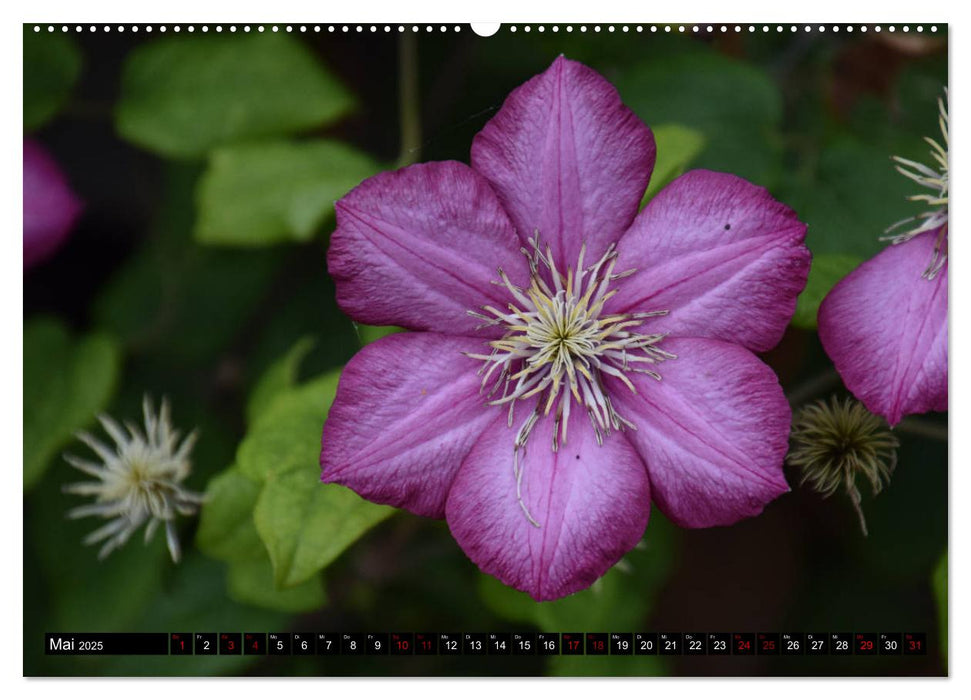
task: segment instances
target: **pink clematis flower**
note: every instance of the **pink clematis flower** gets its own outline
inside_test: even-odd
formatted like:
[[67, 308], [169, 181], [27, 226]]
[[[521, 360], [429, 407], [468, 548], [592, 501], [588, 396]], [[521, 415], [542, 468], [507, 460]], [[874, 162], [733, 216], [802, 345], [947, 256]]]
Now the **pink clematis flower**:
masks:
[[673, 182], [637, 213], [656, 159], [653, 135], [598, 72], [560, 56], [549, 69], [516, 89], [472, 143], [471, 165], [435, 161], [371, 177], [340, 200], [328, 260], [341, 308], [360, 323], [403, 326], [413, 332], [391, 335], [365, 347], [346, 365], [322, 435], [322, 481], [342, 483], [370, 500], [446, 520], [459, 545], [482, 570], [542, 601], [588, 588], [644, 536], [652, 498], [673, 521], [688, 527], [726, 525], [759, 513], [768, 502], [788, 489], [782, 472], [791, 414], [775, 374], [752, 353], [776, 345], [790, 319], [810, 266], [803, 223], [764, 190], [729, 174], [694, 170]]
[[[947, 109], [943, 100], [939, 100], [940, 120], [944, 146], [928, 138], [938, 170], [897, 157], [898, 171], [934, 193], [915, 195], [909, 199], [926, 202], [931, 208], [918, 215], [891, 226], [885, 239], [893, 243], [840, 281], [821, 303], [818, 315], [818, 331], [823, 345], [848, 389], [873, 413], [883, 416], [893, 427], [904, 415], [948, 410], [947, 299], [948, 186], [949, 182]], [[918, 225], [903, 233], [890, 233], [903, 225], [914, 222]]]
[[49, 256], [62, 244], [73, 226], [81, 210], [81, 203], [70, 188], [64, 175], [55, 161], [36, 141], [23, 139], [23, 240], [24, 270], [28, 269]]

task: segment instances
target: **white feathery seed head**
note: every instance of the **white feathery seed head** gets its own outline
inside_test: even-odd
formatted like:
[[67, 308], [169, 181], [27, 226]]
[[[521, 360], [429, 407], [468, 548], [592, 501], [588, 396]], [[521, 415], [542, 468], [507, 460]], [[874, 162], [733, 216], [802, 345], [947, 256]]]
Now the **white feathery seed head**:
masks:
[[176, 515], [194, 515], [204, 497], [186, 489], [181, 485], [192, 469], [189, 456], [196, 439], [195, 431], [180, 442], [180, 433], [171, 427], [169, 403], [163, 398], [158, 415], [154, 411], [150, 399], [146, 396], [143, 403], [144, 429], [127, 422], [124, 428], [108, 415], [99, 415], [99, 421], [114, 443], [112, 448], [89, 433], [81, 430], [77, 435], [100, 459], [100, 463], [65, 454], [65, 461], [96, 480], [65, 485], [64, 493], [94, 497], [93, 503], [74, 508], [67, 513], [70, 519], [95, 515], [109, 522], [84, 537], [83, 544], [103, 543], [97, 558], [102, 559], [125, 544], [136, 530], [146, 524], [145, 541], [149, 541], [160, 524], [164, 523], [168, 548], [173, 560], [179, 562], [180, 548], [174, 523]]

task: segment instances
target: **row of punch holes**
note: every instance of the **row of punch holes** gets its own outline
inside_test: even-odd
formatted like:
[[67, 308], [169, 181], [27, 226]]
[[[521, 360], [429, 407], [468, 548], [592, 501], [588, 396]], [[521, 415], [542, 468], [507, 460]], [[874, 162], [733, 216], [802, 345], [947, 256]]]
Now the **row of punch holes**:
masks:
[[[611, 33], [691, 33], [702, 34], [733, 33], [808, 32], [830, 33], [909, 32], [925, 33], [925, 26], [895, 25], [774, 25], [508, 25], [503, 28], [510, 33], [522, 32]], [[463, 27], [456, 25], [302, 25], [162, 25], [34, 25], [34, 32], [74, 31], [80, 33], [86, 30], [90, 32], [141, 32], [179, 33], [183, 31], [190, 33], [229, 32], [345, 33], [412, 32], [461, 32]], [[936, 25], [931, 25], [928, 30], [934, 34], [939, 30]]]

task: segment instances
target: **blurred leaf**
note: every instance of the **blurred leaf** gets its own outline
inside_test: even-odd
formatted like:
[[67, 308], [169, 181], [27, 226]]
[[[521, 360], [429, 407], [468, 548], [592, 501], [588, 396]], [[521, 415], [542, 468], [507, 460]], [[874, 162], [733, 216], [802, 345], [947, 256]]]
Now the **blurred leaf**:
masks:
[[[698, 167], [731, 172], [764, 186], [771, 186], [780, 171], [781, 143], [779, 132], [782, 114], [782, 100], [779, 90], [767, 74], [754, 66], [712, 51], [693, 51], [648, 60], [618, 70], [614, 83], [625, 103], [649, 125], [673, 122], [698, 130], [705, 138], [707, 144], [697, 160]], [[659, 145], [658, 155], [663, 156]]]
[[932, 587], [938, 614], [939, 630], [939, 642], [944, 664], [946, 669], [948, 661], [948, 554], [946, 550], [934, 570], [932, 580]]
[[25, 131], [33, 131], [41, 127], [58, 113], [68, 100], [81, 72], [82, 56], [73, 39], [68, 35], [58, 32], [52, 34], [45, 31], [35, 33], [32, 26], [23, 26], [23, 119]]
[[227, 36], [172, 37], [152, 42], [133, 50], [124, 64], [120, 98], [115, 113], [117, 130], [123, 137], [143, 147], [168, 157], [197, 157], [218, 146], [246, 140], [290, 134], [331, 123], [348, 112], [354, 103], [350, 95], [299, 40], [282, 34], [253, 34]]
[[[167, 573], [165, 583], [145, 607], [141, 616], [127, 628], [119, 631], [178, 632], [241, 630], [260, 630], [267, 631], [285, 629], [289, 624], [290, 615], [255, 606], [238, 603], [227, 597], [225, 590], [225, 566], [195, 553], [190, 552], [183, 563]], [[152, 657], [152, 663], [146, 664], [145, 657], [131, 656], [107, 657], [103, 675], [205, 675], [242, 673], [248, 667], [259, 661], [260, 657], [241, 655], [191, 656]]]
[[948, 76], [947, 51], [942, 51], [938, 55], [906, 62], [894, 83], [892, 95], [882, 99], [875, 95], [866, 94], [859, 96], [850, 116], [849, 126], [855, 136], [869, 144], [890, 153], [912, 159], [930, 162], [925, 136], [940, 141], [941, 133], [938, 121], [938, 98], [943, 98]]
[[864, 261], [857, 255], [827, 254], [814, 255], [806, 286], [798, 298], [794, 315], [792, 319], [792, 325], [804, 329], [815, 330], [817, 326], [817, 314], [821, 302], [833, 287]]
[[609, 629], [613, 631], [639, 631], [651, 610], [655, 596], [667, 578], [673, 558], [673, 526], [654, 512], [646, 536], [638, 548], [634, 549], [589, 588], [561, 599], [545, 602], [536, 602], [527, 594], [518, 591], [485, 574], [480, 575], [479, 588], [480, 597], [491, 610], [511, 621], [529, 622], [544, 630], [578, 630]]
[[315, 341], [311, 336], [299, 339], [288, 352], [265, 371], [250, 394], [247, 404], [247, 423], [252, 425], [278, 395], [286, 390], [293, 388], [297, 380], [300, 364], [306, 356], [314, 347]]
[[327, 218], [333, 214], [335, 201], [379, 168], [367, 155], [338, 142], [316, 140], [301, 142], [280, 142], [222, 147], [211, 154], [207, 171], [199, 183], [198, 202], [199, 213], [195, 229], [195, 238], [202, 243], [214, 245], [263, 246], [292, 241], [309, 241]]
[[278, 256], [240, 251], [208, 251], [191, 245], [159, 265], [160, 249], [148, 249], [124, 266], [106, 287], [96, 305], [95, 313], [104, 325], [129, 338], [140, 350], [163, 354], [166, 363], [195, 364], [208, 360], [227, 346], [245, 321], [257, 311], [260, 299], [266, 292], [274, 278], [279, 260]]
[[206, 501], [201, 509], [199, 526], [196, 536], [196, 542], [199, 549], [209, 556], [228, 562], [238, 562], [266, 556], [266, 551], [257, 533], [253, 519], [253, 511], [262, 485], [245, 476], [237, 468], [233, 467], [211, 479], [205, 493]]
[[237, 456], [237, 462], [242, 473], [260, 482], [273, 473], [286, 471], [296, 467], [319, 471], [320, 442], [323, 424], [336, 392], [340, 371], [334, 371], [325, 374], [295, 389], [279, 394], [259, 416], [240, 445]]
[[281, 251], [212, 250], [198, 245], [191, 240], [192, 204], [199, 169], [182, 165], [168, 166], [164, 201], [150, 238], [105, 286], [94, 306], [94, 314], [99, 324], [117, 334], [135, 354], [153, 355], [168, 367], [179, 367], [182, 372], [210, 361], [230, 344], [244, 323], [259, 311], [259, 302], [271, 285], [283, 259]]
[[394, 326], [371, 326], [364, 324], [354, 324], [355, 328], [357, 332], [362, 346], [369, 344], [389, 335], [402, 331], [404, 329]]
[[704, 149], [706, 142], [704, 134], [697, 129], [693, 129], [677, 124], [665, 124], [653, 128], [657, 149], [657, 158], [650, 182], [643, 199], [643, 204], [648, 201], [669, 182], [683, 173], [687, 167]]
[[663, 659], [656, 656], [579, 656], [563, 655], [550, 658], [549, 674], [553, 676], [639, 677], [668, 675], [670, 673]]
[[264, 556], [258, 559], [235, 563], [230, 566], [228, 577], [229, 595], [237, 601], [284, 612], [300, 612], [319, 609], [325, 604], [325, 595], [320, 577], [313, 577], [298, 585], [286, 588], [277, 588], [274, 583], [273, 568], [268, 557]]
[[104, 524], [103, 520], [95, 517], [73, 520], [66, 517], [67, 510], [83, 502], [79, 497], [63, 494], [60, 488], [67, 480], [75, 480], [77, 471], [64, 463], [45, 477], [31, 494], [25, 512], [25, 534], [40, 564], [49, 592], [45, 613], [50, 630], [129, 631], [148, 603], [159, 592], [162, 582], [162, 571], [174, 570], [165, 545], [165, 536], [160, 532], [145, 546], [140, 532], [129, 542], [102, 561], [97, 560], [98, 547], [82, 545], [83, 537]]
[[256, 526], [270, 554], [278, 586], [291, 586], [301, 583], [329, 564], [364, 533], [394, 512], [393, 508], [373, 504], [362, 499], [350, 490], [338, 485], [321, 483], [316, 461], [309, 465], [302, 465], [289, 471], [270, 473], [254, 512]]
[[28, 322], [24, 329], [24, 363], [23, 372], [24, 400], [23, 432], [24, 440], [24, 490], [28, 489], [36, 483], [56, 452], [68, 442], [76, 431], [90, 424], [97, 413], [106, 407], [115, 389], [120, 369], [121, 355], [117, 342], [110, 336], [102, 333], [92, 333], [75, 341], [70, 338], [67, 330], [58, 320], [43, 318]]
[[847, 137], [842, 137], [823, 149], [814, 175], [808, 179], [787, 181], [782, 199], [797, 211], [800, 219], [808, 224], [806, 242], [813, 254], [849, 254], [865, 259], [872, 257], [888, 244], [879, 240], [889, 226], [921, 211], [922, 207], [905, 199], [916, 192], [916, 185], [895, 171], [888, 152]]

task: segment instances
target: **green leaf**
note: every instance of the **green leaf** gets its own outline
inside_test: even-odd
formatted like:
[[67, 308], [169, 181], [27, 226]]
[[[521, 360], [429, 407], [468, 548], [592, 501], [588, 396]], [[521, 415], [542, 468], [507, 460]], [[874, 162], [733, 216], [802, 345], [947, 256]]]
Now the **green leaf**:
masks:
[[98, 323], [123, 339], [131, 354], [138, 357], [149, 356], [161, 366], [180, 372], [183, 376], [204, 365], [208, 376], [234, 339], [238, 338], [245, 323], [260, 313], [260, 302], [266, 295], [284, 260], [284, 250], [214, 250], [199, 245], [191, 239], [193, 197], [201, 168], [181, 163], [167, 166], [163, 200], [150, 237], [104, 286], [92, 311]]
[[222, 147], [211, 154], [207, 171], [199, 183], [198, 196], [198, 217], [195, 230], [196, 239], [205, 244], [249, 247], [310, 240], [328, 217], [332, 216], [334, 202], [378, 169], [377, 164], [365, 154], [338, 142], [315, 140], [303, 142], [279, 142]]
[[58, 31], [52, 34], [45, 31], [35, 33], [32, 26], [25, 26], [23, 50], [23, 110], [24, 130], [28, 132], [38, 129], [55, 116], [67, 102], [81, 72], [82, 55], [71, 37]]
[[864, 261], [859, 256], [843, 254], [824, 254], [814, 255], [806, 286], [798, 298], [792, 322], [793, 326], [809, 330], [815, 330], [817, 326], [817, 315], [820, 304], [834, 286]]
[[879, 240], [889, 226], [926, 208], [905, 199], [919, 189], [915, 184], [895, 171], [889, 153], [848, 137], [842, 137], [823, 149], [816, 171], [807, 179], [789, 178], [780, 198], [796, 210], [800, 219], [808, 225], [806, 243], [814, 255], [826, 253], [849, 254], [867, 260], [889, 244]]
[[939, 642], [945, 667], [948, 663], [948, 554], [946, 550], [934, 570], [932, 577], [932, 588], [937, 608], [940, 638]]
[[24, 362], [23, 375], [24, 397], [24, 490], [31, 488], [42, 475], [56, 452], [68, 442], [76, 431], [89, 425], [98, 413], [106, 407], [116, 387], [122, 356], [117, 343], [109, 334], [93, 333], [76, 340], [71, 339], [66, 328], [57, 320], [42, 318], [27, 323], [24, 330]]
[[[780, 172], [782, 99], [778, 88], [765, 72], [751, 64], [728, 57], [711, 50], [696, 50], [676, 55], [649, 59], [619, 71], [614, 82], [625, 103], [648, 124], [676, 123], [695, 129], [704, 135], [707, 144], [695, 163], [700, 167], [732, 172], [763, 186], [771, 186]], [[658, 157], [664, 157], [659, 144]]]
[[117, 130], [127, 140], [164, 156], [180, 158], [198, 157], [215, 147], [246, 140], [285, 135], [329, 124], [348, 112], [354, 104], [350, 95], [299, 40], [282, 34], [241, 34], [232, 36], [172, 37], [150, 43], [131, 51], [123, 69], [120, 100], [115, 113]]
[[336, 392], [340, 371], [334, 371], [325, 374], [298, 388], [278, 395], [267, 409], [262, 412], [240, 445], [237, 456], [237, 462], [242, 473], [260, 482], [275, 472], [287, 471], [296, 467], [311, 468], [315, 472], [319, 471], [320, 440], [323, 424]]
[[[148, 603], [136, 621], [116, 631], [141, 631], [145, 632], [219, 630], [284, 630], [291, 624], [290, 615], [262, 607], [238, 603], [226, 596], [226, 573], [224, 565], [190, 551], [183, 563], [176, 568], [169, 564], [162, 570], [152, 572], [166, 584]], [[145, 657], [133, 656], [102, 657], [105, 663], [103, 675], [141, 676], [150, 675], [206, 676], [243, 673], [245, 668], [258, 663], [260, 657], [244, 655], [172, 655], [152, 657], [152, 663], [146, 664]], [[83, 675], [94, 675], [89, 669]]]
[[369, 344], [389, 335], [402, 331], [401, 327], [391, 326], [373, 326], [362, 324], [354, 324], [362, 346]]
[[320, 577], [313, 577], [293, 587], [279, 588], [274, 584], [273, 567], [268, 557], [263, 557], [258, 559], [235, 563], [230, 566], [228, 577], [229, 594], [236, 601], [285, 612], [302, 612], [322, 608], [326, 601], [324, 591]]
[[579, 656], [565, 655], [550, 658], [549, 674], [553, 676], [616, 677], [630, 676], [637, 677], [669, 675], [669, 670], [663, 659], [656, 656], [641, 655], [637, 656]]
[[250, 394], [246, 411], [248, 424], [252, 425], [278, 395], [294, 386], [297, 379], [300, 364], [306, 356], [314, 347], [316, 341], [311, 337], [306, 337], [297, 341], [289, 351], [265, 371]]
[[643, 199], [643, 204], [648, 201], [669, 182], [683, 173], [705, 148], [706, 142], [705, 136], [701, 131], [678, 124], [665, 124], [653, 128], [657, 149], [657, 158], [650, 182]]
[[255, 525], [273, 564], [276, 585], [280, 587], [294, 586], [305, 581], [328, 564], [368, 529], [393, 513], [393, 509], [369, 503], [341, 486], [320, 484], [319, 475], [320, 436], [324, 420], [336, 393], [339, 371], [331, 371], [306, 384], [279, 394], [259, 415], [240, 447], [236, 457], [242, 473], [253, 479], [265, 482], [254, 510]]
[[205, 493], [206, 500], [201, 510], [196, 542], [200, 550], [211, 557], [229, 562], [236, 562], [266, 557], [266, 551], [257, 533], [253, 519], [253, 511], [262, 485], [244, 475], [234, 466], [211, 479]]
[[269, 475], [254, 512], [255, 525], [269, 552], [278, 586], [291, 586], [301, 583], [329, 564], [364, 533], [394, 512], [393, 508], [376, 505], [362, 499], [349, 489], [333, 484], [320, 484], [319, 469], [313, 464]]
[[637, 631], [645, 623], [657, 593], [665, 581], [673, 558], [673, 526], [654, 513], [646, 536], [641, 545], [624, 556], [622, 563], [615, 566], [589, 588], [561, 599], [545, 602], [536, 602], [529, 595], [506, 586], [493, 577], [482, 574], [479, 581], [480, 597], [490, 609], [511, 621], [532, 623], [541, 629], [552, 630], [581, 629], [610, 629], [614, 631]]
[[146, 546], [140, 530], [129, 542], [102, 561], [97, 559], [98, 547], [81, 544], [84, 536], [102, 526], [105, 522], [99, 518], [67, 519], [65, 511], [86, 501], [78, 497], [62, 493], [60, 486], [67, 481], [77, 481], [78, 472], [68, 465], [57, 465], [56, 478], [43, 479], [29, 497], [29, 508], [25, 508], [25, 535], [29, 534], [31, 554], [37, 558], [42, 578], [47, 590], [43, 611], [51, 630], [129, 631], [148, 603], [162, 587], [162, 573], [176, 569], [169, 558], [163, 533], [157, 532]]

